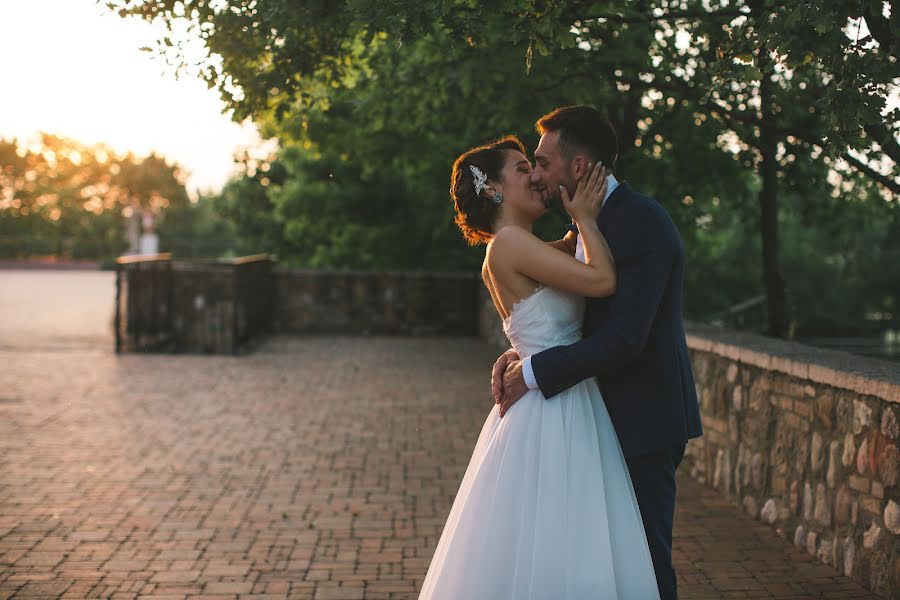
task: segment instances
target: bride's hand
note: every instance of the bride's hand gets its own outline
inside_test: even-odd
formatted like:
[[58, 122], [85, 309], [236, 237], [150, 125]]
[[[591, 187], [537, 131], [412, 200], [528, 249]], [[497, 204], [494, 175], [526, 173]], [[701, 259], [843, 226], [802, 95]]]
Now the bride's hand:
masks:
[[568, 191], [564, 186], [560, 186], [563, 207], [576, 223], [580, 221], [595, 221], [600, 212], [600, 208], [608, 186], [607, 172], [600, 162], [593, 166], [588, 175], [584, 177], [578, 182], [574, 198], [570, 199]]

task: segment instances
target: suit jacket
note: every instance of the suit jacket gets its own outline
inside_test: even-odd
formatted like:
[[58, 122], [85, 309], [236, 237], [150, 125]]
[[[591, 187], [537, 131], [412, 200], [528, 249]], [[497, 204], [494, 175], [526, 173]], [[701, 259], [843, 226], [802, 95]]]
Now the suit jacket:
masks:
[[702, 434], [699, 406], [682, 320], [682, 295], [684, 268], [684, 246], [678, 231], [665, 209], [654, 199], [637, 193], [623, 181], [608, 198], [598, 218], [598, 224], [610, 247], [617, 269], [617, 291], [609, 298], [587, 298], [584, 325], [584, 339], [571, 345], [554, 347], [534, 355], [530, 361], [541, 393], [548, 399], [588, 377], [597, 377], [602, 394], [625, 456], [634, 457], [670, 449]]

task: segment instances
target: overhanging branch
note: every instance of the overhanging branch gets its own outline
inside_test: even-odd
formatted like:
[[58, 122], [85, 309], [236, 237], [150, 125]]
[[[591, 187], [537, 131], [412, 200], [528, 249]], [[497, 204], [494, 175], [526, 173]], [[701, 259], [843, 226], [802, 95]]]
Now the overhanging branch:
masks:
[[900, 165], [900, 145], [886, 126], [881, 122], [876, 124], [869, 124], [864, 127], [865, 132], [869, 137], [880, 145], [882, 149], [896, 164]]
[[878, 172], [862, 161], [854, 157], [847, 152], [841, 157], [858, 170], [867, 175], [887, 189], [896, 195], [900, 195], [900, 184], [889, 177]]
[[[872, 8], [871, 2], [863, 12], [863, 16], [872, 35], [885, 50], [892, 55], [897, 56], [895, 48], [893, 47], [894, 41], [892, 33], [892, 26], [890, 20]], [[891, 16], [896, 19], [896, 14]]]

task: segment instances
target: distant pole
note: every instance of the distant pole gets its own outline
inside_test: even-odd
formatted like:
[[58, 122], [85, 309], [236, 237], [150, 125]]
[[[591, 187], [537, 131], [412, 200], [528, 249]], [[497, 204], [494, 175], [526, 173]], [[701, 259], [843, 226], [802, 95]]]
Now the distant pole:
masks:
[[116, 283], [115, 306], [115, 316], [114, 320], [115, 336], [115, 351], [117, 354], [121, 353], [122, 346], [121, 339], [121, 291], [122, 265], [117, 262], [116, 267]]

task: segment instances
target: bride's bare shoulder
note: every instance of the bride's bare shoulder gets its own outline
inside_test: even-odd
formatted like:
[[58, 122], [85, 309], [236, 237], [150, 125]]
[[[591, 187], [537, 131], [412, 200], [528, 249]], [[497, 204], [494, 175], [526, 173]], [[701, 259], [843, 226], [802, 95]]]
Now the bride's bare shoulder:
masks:
[[523, 240], [537, 239], [536, 236], [529, 231], [518, 226], [512, 225], [506, 225], [497, 230], [492, 237], [489, 246], [493, 246], [498, 243], [503, 244], [507, 244], [519, 242]]
[[486, 261], [487, 265], [492, 265], [498, 262], [504, 262], [517, 256], [521, 250], [540, 242], [540, 240], [530, 232], [517, 226], [504, 226], [495, 233], [487, 246]]

